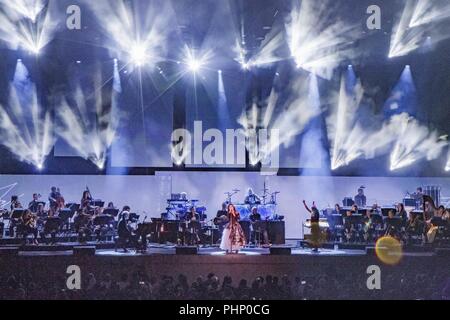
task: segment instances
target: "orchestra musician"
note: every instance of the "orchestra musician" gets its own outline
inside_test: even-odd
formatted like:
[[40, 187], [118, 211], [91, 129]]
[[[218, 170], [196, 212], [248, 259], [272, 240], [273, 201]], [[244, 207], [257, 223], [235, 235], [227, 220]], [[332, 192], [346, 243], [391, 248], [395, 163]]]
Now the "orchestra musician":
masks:
[[359, 207], [365, 207], [367, 203], [367, 199], [364, 193], [364, 188], [362, 185], [358, 190], [358, 192], [354, 199], [355, 204]]
[[88, 189], [83, 192], [82, 197], [80, 203], [80, 209], [89, 208], [90, 205], [92, 200], [92, 197], [90, 193], [89, 189]]
[[396, 217], [395, 212], [394, 210], [389, 210], [388, 213], [388, 218], [386, 221], [385, 237], [386, 236], [388, 236], [400, 239], [400, 234], [401, 230], [399, 228], [400, 226], [394, 222]]
[[253, 241], [256, 245], [256, 232], [259, 232], [263, 234], [263, 244], [265, 245], [269, 245], [269, 239], [267, 230], [267, 226], [263, 223], [261, 216], [258, 211], [258, 207], [253, 207], [250, 215], [249, 218], [252, 227], [253, 233]]
[[86, 243], [88, 237], [91, 233], [91, 229], [90, 229], [93, 217], [89, 214], [88, 209], [89, 208], [84, 208], [79, 210], [77, 215], [74, 219], [74, 222], [75, 230], [78, 234], [78, 242], [82, 243]]
[[22, 204], [20, 203], [19, 198], [17, 195], [12, 195], [11, 198], [10, 207], [11, 211], [14, 211], [14, 209], [20, 209], [22, 208]]
[[32, 197], [33, 197], [31, 202], [28, 204], [28, 208], [31, 212], [35, 214], [37, 213], [39, 208], [39, 204], [41, 204], [42, 203], [38, 201], [41, 196], [40, 194], [34, 193]]
[[245, 236], [242, 228], [239, 223], [240, 215], [233, 204], [228, 204], [227, 210], [227, 214], [229, 221], [225, 227], [222, 236], [220, 247], [220, 249], [226, 251], [227, 254], [235, 252], [237, 254], [242, 247], [245, 246], [246, 242]]
[[198, 234], [200, 230], [200, 215], [196, 212], [196, 208], [193, 206], [191, 206], [189, 211], [186, 215], [185, 217], [189, 231], [188, 234], [189, 240], [188, 238], [188, 243], [192, 245], [200, 243], [200, 239]]
[[408, 220], [407, 220], [405, 228], [405, 240], [406, 244], [410, 244], [413, 237], [418, 237], [423, 235], [423, 230], [424, 226], [422, 221], [420, 220], [418, 215], [411, 211], [409, 214]]
[[244, 203], [248, 205], [252, 205], [260, 204], [261, 202], [261, 200], [259, 196], [255, 194], [251, 188], [248, 188], [248, 192], [246, 197], [245, 198]]
[[403, 221], [406, 221], [408, 219], [408, 215], [406, 211], [403, 203], [398, 203], [396, 207], [397, 212], [397, 216], [401, 217]]
[[305, 208], [311, 215], [310, 222], [311, 220], [311, 238], [309, 242], [313, 252], [318, 252], [321, 245], [321, 232], [319, 224], [320, 217], [320, 213], [316, 206], [314, 201], [311, 208], [308, 207], [305, 200], [303, 200], [303, 204]]
[[346, 212], [346, 216], [344, 218], [344, 229], [345, 239], [349, 242], [351, 242], [355, 240], [355, 237], [357, 229], [354, 223], [351, 218], [355, 212], [354, 210], [350, 210]]
[[[19, 197], [16, 195], [12, 195], [14, 196], [11, 196], [10, 206], [11, 212], [13, 212], [17, 209], [22, 209], [22, 205], [19, 200]], [[10, 225], [9, 228], [9, 233], [10, 235], [14, 235], [14, 230], [20, 225], [20, 221], [19, 221], [15, 219], [11, 219]]]
[[58, 204], [58, 200], [59, 194], [56, 187], [52, 186], [54, 187], [51, 187], [51, 191], [48, 198], [49, 202], [49, 206], [52, 211], [55, 212], [57, 211]]
[[218, 226], [219, 230], [219, 232], [223, 232], [224, 225], [228, 222], [227, 209], [227, 204], [225, 201], [222, 205], [221, 210], [218, 210], [214, 219], [214, 225]]
[[118, 225], [118, 239], [119, 237], [118, 245], [122, 246], [123, 252], [128, 252], [127, 246], [137, 247], [137, 238], [134, 234], [133, 235], [134, 231], [131, 225], [132, 221], [130, 219], [130, 210], [131, 210], [129, 206], [124, 206], [124, 207], [120, 215], [120, 219]]
[[29, 234], [33, 234], [33, 244], [37, 245], [38, 243], [37, 236], [38, 238], [37, 220], [37, 216], [33, 214], [30, 210], [26, 210], [22, 216], [22, 234], [24, 242], [26, 242], [26, 239]]
[[416, 192], [412, 194], [412, 198], [415, 199], [416, 207], [416, 209], [421, 209], [423, 206], [423, 197], [424, 195], [422, 187], [417, 187], [416, 190]]
[[364, 238], [367, 243], [373, 239], [374, 229], [373, 223], [372, 216], [375, 212], [375, 210], [373, 209], [368, 209], [370, 210], [366, 210], [366, 214], [363, 219], [364, 233]]

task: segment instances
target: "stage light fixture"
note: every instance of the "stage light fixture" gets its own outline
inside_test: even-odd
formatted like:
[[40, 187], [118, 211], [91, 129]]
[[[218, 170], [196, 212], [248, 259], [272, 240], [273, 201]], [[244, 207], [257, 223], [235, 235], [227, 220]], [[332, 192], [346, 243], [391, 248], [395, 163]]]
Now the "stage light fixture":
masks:
[[146, 46], [140, 43], [135, 43], [132, 47], [129, 53], [131, 60], [132, 63], [138, 66], [142, 66], [144, 64], [147, 57]]
[[187, 60], [187, 64], [190, 71], [196, 73], [200, 70], [203, 64], [202, 65], [202, 61], [197, 59], [193, 57], [192, 57]]
[[243, 62], [241, 65], [243, 70], [249, 70], [251, 68], [251, 64], [248, 62]]

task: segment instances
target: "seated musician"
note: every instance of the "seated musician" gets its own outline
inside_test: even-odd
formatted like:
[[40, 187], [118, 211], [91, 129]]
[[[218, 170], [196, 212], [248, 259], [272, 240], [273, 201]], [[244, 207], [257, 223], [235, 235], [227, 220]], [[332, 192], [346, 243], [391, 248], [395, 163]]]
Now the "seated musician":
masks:
[[[135, 235], [133, 235], [133, 229], [131, 226], [132, 222], [130, 219], [130, 212], [126, 210], [121, 211], [121, 217], [118, 224], [118, 229], [117, 231], [119, 239], [119, 245], [121, 245], [124, 252], [128, 252], [127, 246], [137, 247], [137, 240]], [[130, 207], [125, 205], [124, 209], [126, 208], [129, 209]]]
[[372, 209], [368, 209], [370, 210], [366, 210], [366, 213], [363, 219], [364, 233], [364, 238], [367, 243], [373, 239], [374, 227], [372, 217], [372, 215], [376, 212]]
[[[11, 197], [10, 205], [11, 213], [12, 213], [17, 209], [22, 209], [22, 205], [19, 200], [19, 197], [15, 195], [14, 195], [12, 196]], [[14, 229], [18, 227], [21, 223], [20, 219], [11, 219], [10, 225], [9, 228], [9, 233], [10, 235], [14, 235]]]
[[87, 238], [89, 237], [91, 233], [91, 229], [92, 215], [89, 214], [88, 210], [89, 209], [85, 207], [85, 208], [79, 210], [77, 215], [74, 220], [75, 231], [78, 233], [78, 241], [81, 243], [85, 243], [87, 242]]
[[244, 203], [250, 205], [260, 204], [261, 202], [261, 200], [258, 195], [255, 194], [251, 188], [248, 188], [248, 193], [246, 197], [245, 198]]
[[422, 221], [420, 220], [418, 215], [411, 211], [409, 214], [408, 220], [407, 220], [405, 228], [405, 235], [406, 239], [405, 240], [407, 244], [411, 243], [412, 238], [414, 237], [418, 237], [422, 236], [424, 226]]
[[396, 215], [394, 210], [389, 210], [388, 213], [388, 218], [386, 221], [386, 227], [385, 236], [389, 236], [397, 238], [399, 238], [401, 230], [399, 229], [399, 225], [394, 222], [395, 220]]
[[37, 237], [38, 237], [37, 221], [37, 217], [36, 216], [32, 214], [30, 210], [26, 210], [23, 215], [22, 218], [22, 233], [23, 239], [26, 243], [26, 239], [29, 234], [33, 234], [33, 244], [37, 245], [38, 243]]
[[193, 206], [191, 206], [189, 212], [186, 214], [185, 219], [190, 222], [194, 221], [198, 221], [200, 220], [200, 216], [199, 215], [196, 211], [196, 208]]
[[90, 204], [91, 204], [92, 198], [90, 193], [89, 190], [85, 190], [82, 195], [82, 197], [80, 203], [80, 209], [89, 208]]
[[253, 242], [256, 246], [256, 232], [261, 232], [263, 233], [263, 237], [264, 245], [268, 245], [269, 243], [268, 234], [266, 226], [262, 224], [262, 219], [257, 207], [253, 207], [251, 213], [249, 217], [250, 223], [251, 221]]
[[34, 192], [32, 201], [28, 204], [28, 209], [33, 213], [37, 213], [39, 205], [40, 204], [42, 203], [38, 201], [38, 200], [40, 196], [36, 192], [35, 194]]
[[189, 211], [186, 215], [185, 218], [188, 223], [188, 243], [192, 245], [197, 244], [199, 243], [200, 239], [198, 234], [200, 230], [200, 224], [199, 226], [200, 219], [200, 215], [196, 212], [196, 208], [193, 206], [191, 206]]
[[346, 212], [346, 215], [344, 219], [344, 231], [346, 240], [350, 242], [355, 240], [356, 231], [356, 227], [353, 222], [351, 218], [353, 216], [354, 212], [354, 210], [350, 210]]

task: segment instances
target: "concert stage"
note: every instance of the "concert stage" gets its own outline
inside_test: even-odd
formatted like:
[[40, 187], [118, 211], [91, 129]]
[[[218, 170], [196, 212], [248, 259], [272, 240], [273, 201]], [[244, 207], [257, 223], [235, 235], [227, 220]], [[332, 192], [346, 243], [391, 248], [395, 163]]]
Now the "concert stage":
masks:
[[[199, 248], [198, 254], [185, 254], [178, 252], [175, 246], [151, 244], [145, 253], [115, 251], [113, 243], [105, 243], [101, 244], [89, 243], [81, 247], [76, 243], [68, 243], [63, 245], [47, 246], [43, 245], [22, 247], [4, 246], [0, 249], [0, 270], [5, 274], [12, 274], [20, 270], [26, 270], [37, 277], [65, 277], [68, 265], [78, 265], [85, 274], [91, 273], [100, 274], [110, 273], [115, 276], [136, 271], [144, 271], [152, 276], [159, 277], [166, 275], [175, 276], [179, 274], [185, 274], [192, 282], [199, 276], [204, 276], [212, 272], [221, 277], [228, 275], [235, 275], [241, 278], [251, 279], [257, 276], [264, 276], [268, 274], [280, 276], [287, 275], [291, 278], [313, 276], [316, 270], [331, 270], [344, 274], [349, 270], [363, 274], [369, 265], [378, 265], [391, 271], [398, 270], [410, 270], [404, 268], [425, 269], [431, 265], [447, 265], [450, 260], [450, 255], [448, 251], [437, 253], [432, 250], [408, 252], [404, 252], [401, 262], [396, 267], [383, 265], [378, 259], [373, 252], [360, 249], [349, 249], [342, 245], [336, 249], [323, 248], [318, 253], [314, 253], [309, 249], [293, 245], [275, 246], [271, 248], [245, 248], [237, 254], [226, 254], [216, 247]], [[13, 247], [20, 250], [14, 252]]]

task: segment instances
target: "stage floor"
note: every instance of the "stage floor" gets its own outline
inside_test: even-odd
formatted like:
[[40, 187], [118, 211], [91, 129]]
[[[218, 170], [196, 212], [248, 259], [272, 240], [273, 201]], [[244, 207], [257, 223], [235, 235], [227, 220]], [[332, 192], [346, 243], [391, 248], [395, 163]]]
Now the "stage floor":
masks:
[[[127, 253], [120, 249], [116, 251], [112, 243], [102, 243], [91, 242], [81, 245], [78, 243], [67, 243], [62, 246], [56, 245], [52, 246], [44, 245], [31, 246], [31, 245], [19, 248], [19, 256], [27, 257], [38, 256], [68, 256], [73, 254], [73, 247], [96, 247], [96, 251], [95, 255], [101, 257], [142, 257], [149, 256], [172, 255], [176, 255], [176, 245], [170, 245], [150, 244], [146, 252], [137, 252], [131, 248]], [[353, 256], [364, 256], [367, 254], [364, 248], [359, 249], [339, 248], [333, 249], [321, 248], [318, 252], [314, 252], [310, 249], [291, 245], [275, 246], [273, 248], [290, 248], [292, 256], [350, 257]], [[272, 256], [269, 248], [245, 248], [240, 250], [238, 254], [228, 254], [216, 247], [199, 247], [197, 255], [201, 256]], [[404, 251], [403, 256], [420, 256], [424, 257], [433, 255], [433, 251]], [[2, 246], [2, 248], [12, 248], [15, 246]]]

